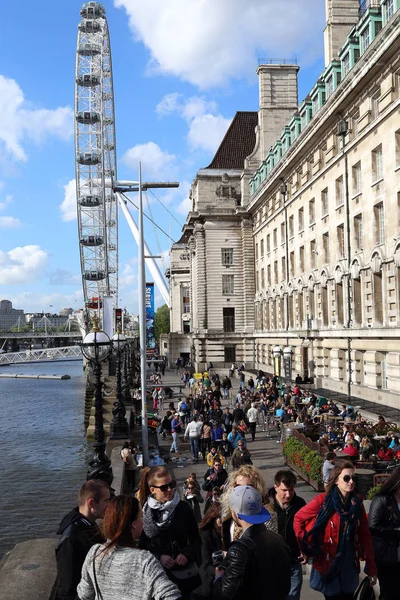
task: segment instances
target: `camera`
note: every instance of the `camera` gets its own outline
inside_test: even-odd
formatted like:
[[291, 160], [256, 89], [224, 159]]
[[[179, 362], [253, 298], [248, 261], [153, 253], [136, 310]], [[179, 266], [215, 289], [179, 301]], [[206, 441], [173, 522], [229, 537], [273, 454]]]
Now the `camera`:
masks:
[[212, 553], [212, 565], [215, 567], [220, 567], [222, 563], [224, 558], [224, 554], [222, 550], [218, 551], [216, 551]]

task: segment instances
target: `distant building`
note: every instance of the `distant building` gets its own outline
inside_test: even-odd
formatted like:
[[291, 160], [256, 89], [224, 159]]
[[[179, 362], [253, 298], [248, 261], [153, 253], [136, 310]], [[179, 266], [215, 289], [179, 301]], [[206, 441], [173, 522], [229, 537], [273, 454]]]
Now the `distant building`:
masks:
[[33, 329], [38, 330], [45, 330], [49, 328], [59, 328], [65, 326], [69, 320], [69, 316], [64, 316], [55, 314], [45, 313], [29, 313], [25, 315], [27, 323], [31, 325]]
[[24, 310], [12, 308], [12, 302], [8, 300], [0, 300], [0, 331], [8, 331], [19, 322], [21, 326], [25, 324]]
[[[325, 68], [305, 99], [297, 105], [297, 65], [268, 63], [259, 66], [260, 102], [254, 136], [246, 128], [237, 136], [232, 129], [243, 121], [238, 112], [211, 164], [197, 173], [190, 194], [192, 204], [180, 241], [172, 247], [170, 268], [171, 324], [168, 353], [171, 364], [180, 355], [189, 355], [196, 369], [203, 369], [209, 360], [219, 369], [244, 361], [248, 368], [283, 371], [284, 351], [293, 358], [289, 370], [285, 365], [285, 376], [301, 373], [323, 387], [398, 407], [400, 403], [400, 126], [400, 0], [327, 0], [327, 23], [325, 29]], [[243, 149], [241, 165], [235, 162], [234, 150]]]
[[68, 316], [73, 314], [74, 311], [73, 308], [64, 308], [59, 311], [60, 316], [68, 317]]

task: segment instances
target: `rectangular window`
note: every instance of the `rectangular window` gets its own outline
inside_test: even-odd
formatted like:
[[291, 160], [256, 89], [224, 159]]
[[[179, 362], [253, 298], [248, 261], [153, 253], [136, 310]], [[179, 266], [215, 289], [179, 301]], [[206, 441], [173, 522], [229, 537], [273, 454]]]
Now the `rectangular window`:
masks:
[[374, 119], [378, 118], [379, 114], [379, 102], [380, 94], [379, 92], [375, 94], [374, 95], [371, 99], [372, 118]]
[[256, 271], [256, 292], [260, 291], [259, 290], [259, 271]]
[[383, 244], [385, 240], [385, 232], [384, 211], [384, 207], [382, 202], [374, 206], [375, 225], [376, 237], [376, 244]]
[[301, 246], [299, 249], [299, 255], [300, 271], [303, 272], [304, 272], [304, 246]]
[[228, 307], [230, 308], [223, 308], [223, 328], [225, 333], [234, 332], [235, 330], [235, 310], [236, 309]]
[[310, 225], [314, 223], [315, 223], [315, 200], [314, 198], [309, 201], [309, 221]]
[[315, 268], [316, 258], [316, 245], [315, 240], [312, 240], [310, 243], [310, 263], [312, 268]]
[[329, 264], [330, 260], [330, 256], [329, 237], [329, 233], [326, 233], [322, 235], [323, 244], [324, 262]]
[[284, 244], [285, 242], [285, 223], [281, 223], [281, 244]]
[[336, 200], [336, 207], [342, 206], [344, 203], [344, 183], [343, 176], [341, 176], [337, 179], [336, 180], [335, 184]]
[[337, 241], [338, 245], [339, 255], [342, 259], [345, 255], [345, 242], [344, 229], [344, 225], [339, 225], [337, 228]]
[[275, 284], [278, 283], [278, 262], [276, 261], [274, 261], [274, 280]]
[[234, 294], [234, 275], [222, 275], [222, 294], [225, 295], [230, 295]]
[[328, 192], [328, 188], [325, 188], [321, 193], [321, 216], [324, 217], [328, 215], [329, 209]]
[[260, 257], [261, 259], [264, 258], [264, 239], [262, 239], [260, 243]]
[[354, 232], [355, 246], [357, 250], [362, 250], [363, 246], [363, 230], [362, 215], [360, 214], [354, 217]]
[[361, 193], [361, 162], [357, 162], [352, 168], [352, 181], [353, 195], [357, 195], [357, 194]]
[[382, 145], [380, 145], [372, 151], [372, 171], [373, 183], [377, 182], [383, 178], [383, 164], [382, 149]]
[[396, 167], [399, 167], [400, 165], [400, 130], [399, 130], [395, 132], [395, 151]]
[[233, 248], [222, 248], [221, 251], [222, 265], [225, 266], [229, 266], [233, 265]]
[[362, 47], [364, 52], [369, 46], [370, 44], [370, 36], [369, 25], [368, 25], [361, 35], [362, 43]]
[[271, 285], [271, 266], [269, 265], [267, 265], [267, 279], [268, 285]]
[[295, 256], [293, 251], [291, 252], [290, 253], [290, 258], [289, 256], [290, 264], [290, 275], [292, 276], [294, 275], [295, 263]]
[[182, 286], [181, 290], [182, 298], [182, 312], [185, 313], [190, 313], [190, 287], [188, 286]]
[[261, 270], [261, 289], [265, 289], [265, 270], [263, 267]]
[[258, 243], [256, 243], [255, 246], [255, 259], [258, 260]]
[[270, 234], [268, 234], [266, 240], [267, 252], [269, 253], [271, 249], [270, 236]]
[[294, 235], [294, 217], [292, 214], [289, 218], [289, 237], [293, 237]]
[[277, 240], [277, 229], [274, 229], [273, 232], [273, 245], [274, 249], [277, 248], [278, 243]]
[[384, 3], [385, 18], [386, 22], [393, 16], [394, 12], [394, 0], [386, 0], [385, 5]]
[[343, 74], [344, 78], [346, 76], [350, 69], [350, 53], [351, 52], [347, 53], [342, 62]]
[[301, 208], [298, 210], [298, 214], [299, 232], [300, 232], [304, 230], [304, 210], [305, 209]]
[[283, 256], [281, 260], [282, 272], [282, 279], [286, 279], [287, 274], [286, 273], [286, 258], [284, 257]]
[[325, 86], [327, 96], [331, 95], [333, 93], [334, 89], [334, 85], [333, 76], [331, 75], [326, 81], [326, 88]]

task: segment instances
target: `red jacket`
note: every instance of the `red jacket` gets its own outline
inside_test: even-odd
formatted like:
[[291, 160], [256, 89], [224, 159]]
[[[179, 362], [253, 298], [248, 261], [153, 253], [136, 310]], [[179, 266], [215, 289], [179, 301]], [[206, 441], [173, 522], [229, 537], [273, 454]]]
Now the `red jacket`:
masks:
[[[313, 565], [316, 570], [323, 574], [327, 573], [336, 553], [339, 541], [340, 519], [339, 514], [335, 512], [331, 516], [325, 528], [322, 545], [322, 551], [320, 555], [313, 559]], [[358, 560], [358, 568], [360, 571], [359, 560], [365, 560], [366, 562], [369, 576], [377, 576], [377, 570], [375, 562], [371, 535], [369, 530], [368, 521], [363, 505], [360, 519], [356, 521], [355, 538], [355, 547], [356, 551], [355, 555]], [[308, 532], [314, 524], [317, 515], [324, 501], [325, 494], [320, 494], [311, 501], [294, 515], [294, 530], [299, 544], [307, 530]]]
[[392, 460], [394, 456], [394, 454], [393, 450], [389, 448], [385, 448], [378, 451], [378, 458], [381, 460], [386, 461]]

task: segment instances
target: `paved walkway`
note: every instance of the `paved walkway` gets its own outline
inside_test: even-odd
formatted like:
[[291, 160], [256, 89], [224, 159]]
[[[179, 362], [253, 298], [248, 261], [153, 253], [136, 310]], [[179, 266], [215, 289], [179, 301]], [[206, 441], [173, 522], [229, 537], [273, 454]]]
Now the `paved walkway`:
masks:
[[[275, 431], [271, 431], [272, 436], [268, 438], [266, 433], [262, 431], [262, 427], [257, 426], [257, 430], [255, 442], [247, 440], [247, 445], [250, 452], [254, 466], [262, 472], [268, 488], [272, 487], [275, 472], [284, 467], [281, 445]], [[178, 484], [178, 489], [182, 494], [183, 484], [191, 472], [196, 472], [197, 478], [201, 481], [208, 467], [205, 461], [200, 460], [196, 465], [192, 463], [189, 444], [183, 442], [183, 432], [180, 436], [179, 458], [171, 453], [171, 459], [167, 464]], [[307, 568], [302, 589], [301, 600], [323, 600], [323, 595], [309, 588], [309, 568]], [[295, 492], [308, 503], [316, 494], [315, 489], [299, 479]], [[166, 371], [163, 380], [164, 384], [172, 383], [176, 384], [179, 378], [174, 371]], [[239, 382], [237, 378], [231, 378], [232, 384], [232, 398], [235, 398], [239, 388]], [[169, 436], [166, 440], [159, 440], [160, 448], [168, 450], [172, 440]], [[175, 407], [180, 398], [174, 397]], [[187, 389], [182, 391], [188, 396], [189, 390]], [[223, 409], [229, 404], [223, 403]]]

